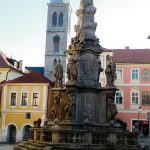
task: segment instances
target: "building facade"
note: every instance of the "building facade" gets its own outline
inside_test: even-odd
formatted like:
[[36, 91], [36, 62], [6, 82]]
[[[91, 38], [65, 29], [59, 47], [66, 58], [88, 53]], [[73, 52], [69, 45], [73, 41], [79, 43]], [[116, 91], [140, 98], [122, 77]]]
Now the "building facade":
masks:
[[149, 131], [148, 119], [148, 114], [150, 111], [150, 58], [150, 50], [148, 49], [132, 49], [126, 48], [128, 49], [114, 50], [113, 51], [113, 57], [116, 64], [117, 69], [116, 70], [117, 75], [117, 79], [115, 83], [116, 87], [120, 90], [116, 93], [115, 103], [117, 104], [118, 112], [117, 118], [119, 118], [126, 122], [129, 130], [132, 131], [138, 128], [144, 135], [148, 135]]
[[129, 47], [124, 48], [126, 49], [107, 49], [103, 48], [103, 52], [100, 57], [102, 68], [105, 70], [101, 73], [100, 78], [100, 82], [103, 88], [104, 87], [106, 86], [106, 77], [105, 73], [106, 65], [106, 59], [108, 55], [113, 57], [113, 59], [116, 64], [116, 69], [117, 79], [115, 82], [115, 86], [119, 89], [116, 93], [115, 100], [116, 106], [117, 104], [118, 113], [116, 117], [127, 123], [127, 127], [129, 131], [133, 131], [136, 128], [141, 131], [144, 135], [148, 135], [149, 131], [149, 126], [148, 119], [150, 112], [150, 58], [150, 50], [148, 49], [129, 49]]
[[42, 118], [42, 124], [45, 118], [46, 118], [47, 112], [47, 104], [49, 100], [50, 102], [51, 89], [53, 85], [53, 83], [45, 77], [39, 73], [37, 72], [33, 72], [26, 74], [13, 80], [5, 81], [1, 84], [1, 102], [0, 129], [0, 142], [4, 141], [7, 142], [14, 142], [24, 140], [28, 138], [29, 134], [29, 128], [33, 126], [33, 122], [39, 118]]
[[48, 4], [47, 24], [46, 37], [45, 57], [45, 66], [44, 75], [51, 80], [54, 81], [54, 77], [55, 65], [57, 64], [58, 60], [61, 60], [61, 64], [63, 65], [64, 71], [64, 77], [65, 75], [66, 61], [66, 57], [65, 52], [67, 49], [68, 42], [70, 39], [70, 31], [71, 13], [71, 9], [70, 4], [68, 1], [60, 0], [51, 0]]

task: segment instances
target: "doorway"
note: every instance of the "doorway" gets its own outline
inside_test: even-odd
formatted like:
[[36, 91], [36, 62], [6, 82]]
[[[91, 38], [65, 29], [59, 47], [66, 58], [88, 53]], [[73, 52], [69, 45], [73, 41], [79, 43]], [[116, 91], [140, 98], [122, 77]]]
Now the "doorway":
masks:
[[30, 130], [28, 130], [32, 127], [30, 125], [26, 125], [23, 127], [22, 136], [22, 140], [24, 140], [24, 141], [29, 139], [29, 134]]
[[9, 125], [7, 129], [7, 134], [6, 138], [7, 136], [6, 142], [9, 143], [14, 144], [12, 143], [16, 142], [16, 127], [13, 125]]

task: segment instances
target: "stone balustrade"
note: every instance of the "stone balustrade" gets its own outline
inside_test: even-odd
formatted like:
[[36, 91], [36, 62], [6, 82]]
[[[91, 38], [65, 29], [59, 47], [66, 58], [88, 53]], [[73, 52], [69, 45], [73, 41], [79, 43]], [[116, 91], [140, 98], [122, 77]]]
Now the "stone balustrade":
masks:
[[44, 141], [46, 142], [58, 144], [66, 143], [70, 143], [75, 144], [75, 143], [91, 145], [96, 144], [96, 145], [100, 144], [105, 145], [105, 144], [124, 145], [137, 145], [138, 139], [138, 134], [136, 133], [131, 133], [127, 131], [121, 132], [123, 131], [111, 131], [111, 133], [108, 129], [108, 131], [99, 130], [101, 131], [93, 130], [61, 130], [63, 129], [58, 130], [54, 130], [38, 128], [31, 128], [30, 131], [30, 140]]

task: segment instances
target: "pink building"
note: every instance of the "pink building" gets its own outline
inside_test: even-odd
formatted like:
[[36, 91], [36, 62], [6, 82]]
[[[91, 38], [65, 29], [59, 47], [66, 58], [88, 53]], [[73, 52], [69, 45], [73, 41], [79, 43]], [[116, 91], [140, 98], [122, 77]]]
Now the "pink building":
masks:
[[147, 118], [148, 118], [148, 112], [150, 112], [150, 49], [131, 49], [128, 48], [124, 49], [118, 49], [112, 50], [113, 52], [113, 57], [116, 64], [117, 79], [115, 83], [116, 87], [120, 90], [116, 92], [115, 102], [117, 105], [118, 111], [117, 118], [119, 118], [126, 122], [128, 126], [126, 127], [131, 131], [133, 131], [135, 127], [139, 129], [143, 132], [144, 135], [147, 135], [149, 131], [149, 126]]

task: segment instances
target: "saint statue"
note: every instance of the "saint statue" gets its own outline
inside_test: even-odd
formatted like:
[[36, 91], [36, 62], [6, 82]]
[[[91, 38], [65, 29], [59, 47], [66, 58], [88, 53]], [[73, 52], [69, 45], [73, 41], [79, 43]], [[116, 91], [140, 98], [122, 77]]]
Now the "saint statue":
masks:
[[117, 113], [117, 108], [115, 103], [112, 103], [112, 100], [109, 98], [108, 97], [107, 104], [107, 121], [109, 121], [114, 120], [116, 115], [118, 112]]
[[53, 121], [55, 119], [57, 119], [59, 118], [59, 114], [60, 102], [60, 95], [58, 94], [59, 95], [54, 95], [54, 104], [50, 111], [50, 113], [52, 117]]
[[68, 100], [66, 105], [64, 109], [65, 115], [65, 119], [67, 120], [71, 120], [69, 119], [74, 120], [75, 119], [76, 105], [76, 100], [75, 96], [72, 95], [72, 93], [69, 93], [68, 96]]
[[59, 60], [55, 67], [55, 71], [54, 75], [55, 79], [55, 87], [62, 87], [63, 81], [63, 67], [61, 63], [61, 60]]
[[77, 80], [77, 68], [75, 60], [74, 60], [71, 58], [69, 58], [69, 61], [67, 65], [67, 76], [68, 80], [75, 81]]
[[106, 59], [108, 59], [106, 61], [107, 63], [105, 72], [106, 76], [107, 87], [108, 86], [114, 86], [114, 83], [117, 78], [116, 71], [116, 66], [115, 62], [114, 62], [112, 57], [108, 55]]

